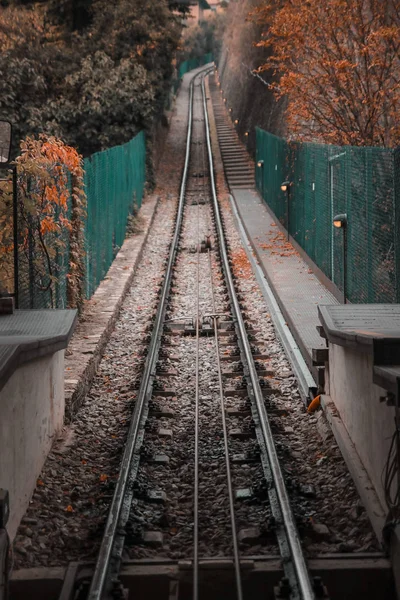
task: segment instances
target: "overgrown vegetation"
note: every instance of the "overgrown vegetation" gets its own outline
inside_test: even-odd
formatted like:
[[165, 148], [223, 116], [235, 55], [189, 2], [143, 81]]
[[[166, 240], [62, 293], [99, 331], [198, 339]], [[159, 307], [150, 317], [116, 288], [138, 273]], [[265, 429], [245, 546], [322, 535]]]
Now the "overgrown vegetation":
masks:
[[[84, 262], [84, 206], [82, 157], [130, 141], [141, 129], [148, 133], [147, 158], [147, 182], [150, 188], [153, 181], [151, 149], [154, 124], [163, 113], [172, 82], [183, 30], [183, 18], [188, 12], [188, 3], [169, 0], [19, 0], [0, 0], [0, 118], [10, 120], [14, 126], [13, 153], [18, 169], [19, 254], [20, 282], [28, 288], [23, 292], [33, 307], [36, 293], [43, 295], [43, 302], [52, 308], [66, 302], [70, 306], [80, 306], [83, 300]], [[0, 294], [13, 290], [13, 244], [11, 182], [0, 185]], [[198, 44], [193, 51], [204, 55], [206, 46], [211, 45], [221, 20], [215, 17], [195, 35]], [[131, 232], [140, 227], [140, 221], [132, 219], [128, 226]]]
[[394, 147], [400, 143], [400, 126], [398, 116], [400, 105], [400, 6], [398, 0], [325, 0], [267, 0], [254, 13], [254, 17], [263, 28], [262, 38], [257, 45], [266, 49], [271, 53], [260, 69], [278, 77], [273, 84], [277, 98], [286, 97], [288, 101], [286, 115], [290, 133], [299, 139], [323, 141], [336, 144], [371, 145]]
[[[206, 11], [204, 20], [195, 25], [191, 25], [189, 18], [188, 23], [183, 35], [182, 45], [179, 54], [179, 61], [184, 61], [189, 59], [201, 57], [209, 53], [213, 54], [215, 58], [219, 57], [221, 51], [223, 36], [226, 24], [226, 11], [216, 12]], [[226, 9], [226, 3], [221, 3], [221, 8]]]
[[188, 8], [182, 3], [165, 0], [49, 0], [39, 2], [7, 1], [8, 7], [2, 9], [0, 20], [0, 116], [12, 121], [15, 127], [15, 154], [21, 139], [40, 132], [60, 138], [86, 156], [108, 147], [128, 141], [141, 129], [149, 130], [154, 119], [162, 111], [173, 72], [172, 63], [179, 45], [183, 15]]
[[[21, 144], [21, 153], [16, 160], [18, 176], [18, 210], [19, 258], [20, 280], [25, 282], [28, 288], [34, 288], [49, 297], [49, 306], [53, 308], [57, 306], [57, 286], [61, 283], [66, 286], [66, 295], [69, 307], [80, 307], [83, 301], [84, 245], [83, 233], [85, 212], [85, 195], [83, 187], [83, 165], [82, 158], [76, 151], [59, 140], [42, 134], [38, 139], [29, 138]], [[12, 289], [13, 269], [13, 251], [12, 182], [3, 181], [0, 196], [0, 281], [4, 291]]]

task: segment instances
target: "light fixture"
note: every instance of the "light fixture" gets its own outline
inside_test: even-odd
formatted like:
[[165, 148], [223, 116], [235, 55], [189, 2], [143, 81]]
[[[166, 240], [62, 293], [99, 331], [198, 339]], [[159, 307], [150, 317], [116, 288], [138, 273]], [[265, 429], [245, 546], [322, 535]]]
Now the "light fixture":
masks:
[[333, 227], [343, 230], [343, 303], [346, 304], [347, 300], [347, 226], [348, 222], [346, 213], [336, 215], [333, 219]]
[[287, 202], [286, 212], [287, 212], [286, 224], [287, 234], [287, 239], [289, 242], [290, 236], [289, 230], [290, 220], [290, 190], [292, 183], [292, 182], [288, 180], [281, 183], [281, 191], [286, 192]]
[[249, 132], [245, 132], [244, 134], [246, 138], [247, 137], [249, 136]]
[[227, 101], [226, 97], [225, 99], [224, 97], [224, 103], [228, 102]]
[[257, 167], [261, 168], [262, 167], [264, 166], [264, 162], [263, 160], [259, 160], [257, 163]]
[[232, 109], [233, 111], [232, 106], [230, 109], [229, 107], [229, 112], [232, 113]]
[[238, 125], [239, 121], [238, 119], [235, 119], [234, 123], [236, 124], [234, 125]]
[[334, 217], [333, 222], [334, 227], [339, 228], [341, 228], [346, 227], [347, 223], [347, 214], [343, 213], [345, 214], [340, 214]]

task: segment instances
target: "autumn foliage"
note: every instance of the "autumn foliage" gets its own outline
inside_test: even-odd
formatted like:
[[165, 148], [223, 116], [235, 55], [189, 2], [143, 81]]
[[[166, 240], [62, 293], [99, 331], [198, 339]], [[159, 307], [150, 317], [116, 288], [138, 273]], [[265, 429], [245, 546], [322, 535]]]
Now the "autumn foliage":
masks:
[[[20, 274], [23, 279], [30, 282], [30, 287], [42, 292], [48, 292], [51, 307], [56, 307], [55, 286], [59, 284], [65, 285], [65, 281], [61, 281], [62, 277], [66, 278], [67, 297], [69, 306], [79, 306], [82, 300], [82, 290], [84, 247], [83, 232], [85, 209], [85, 195], [83, 185], [83, 176], [82, 157], [73, 149], [54, 137], [49, 137], [42, 134], [38, 139], [28, 138], [21, 143], [21, 153], [16, 160], [18, 179], [18, 222], [20, 269], [26, 268], [26, 272]], [[2, 188], [0, 208], [0, 251], [3, 255], [4, 264], [11, 263], [13, 251], [12, 223], [11, 181]], [[60, 272], [61, 263], [66, 274]]]
[[262, 38], [257, 45], [268, 49], [269, 57], [259, 69], [277, 75], [277, 81], [273, 84], [276, 95], [287, 98], [287, 119], [290, 133], [299, 139], [326, 142], [341, 145], [373, 145], [393, 147], [400, 143], [400, 121], [398, 117], [400, 105], [400, 3], [395, 0], [267, 0], [251, 15], [263, 28]]

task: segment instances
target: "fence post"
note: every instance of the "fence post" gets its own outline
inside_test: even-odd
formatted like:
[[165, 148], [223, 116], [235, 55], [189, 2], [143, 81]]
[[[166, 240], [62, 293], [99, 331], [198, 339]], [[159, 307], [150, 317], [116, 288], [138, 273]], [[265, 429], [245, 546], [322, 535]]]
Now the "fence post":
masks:
[[400, 304], [400, 146], [399, 146], [393, 150], [393, 191], [394, 213], [394, 249], [395, 271], [395, 294], [396, 302]]
[[19, 309], [19, 268], [18, 245], [18, 194], [17, 167], [18, 166], [14, 165], [12, 174], [13, 186], [13, 245], [14, 267], [14, 293], [15, 307]]

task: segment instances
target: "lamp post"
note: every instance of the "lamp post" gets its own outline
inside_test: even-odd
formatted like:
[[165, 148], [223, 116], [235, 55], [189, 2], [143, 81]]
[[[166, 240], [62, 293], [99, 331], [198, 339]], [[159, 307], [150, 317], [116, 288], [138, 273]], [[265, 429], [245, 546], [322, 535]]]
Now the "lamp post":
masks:
[[333, 225], [335, 228], [342, 229], [343, 233], [343, 303], [346, 304], [347, 300], [347, 222], [347, 213], [336, 215], [333, 220]]
[[287, 203], [287, 239], [289, 242], [290, 235], [289, 231], [290, 219], [290, 190], [292, 183], [293, 182], [288, 181], [284, 181], [281, 185], [281, 190], [286, 193]]
[[261, 169], [260, 170], [261, 182], [261, 191], [263, 199], [264, 199], [264, 175], [263, 171], [264, 165], [264, 160], [259, 160], [257, 163], [257, 168]]

